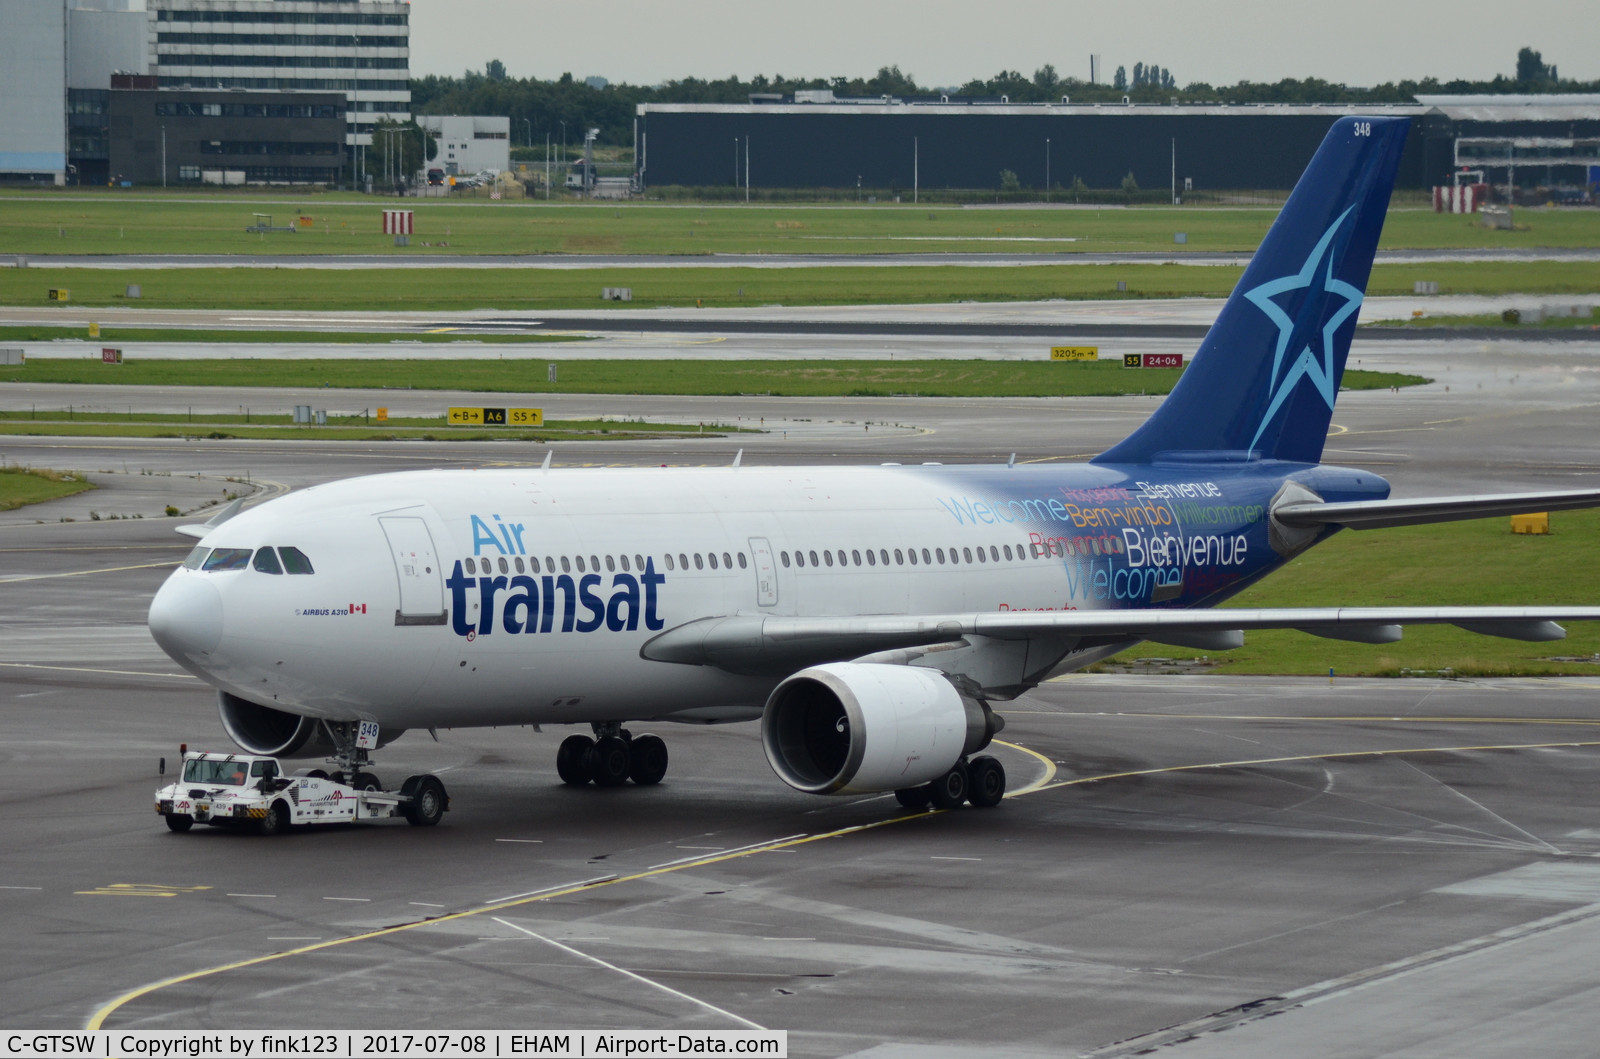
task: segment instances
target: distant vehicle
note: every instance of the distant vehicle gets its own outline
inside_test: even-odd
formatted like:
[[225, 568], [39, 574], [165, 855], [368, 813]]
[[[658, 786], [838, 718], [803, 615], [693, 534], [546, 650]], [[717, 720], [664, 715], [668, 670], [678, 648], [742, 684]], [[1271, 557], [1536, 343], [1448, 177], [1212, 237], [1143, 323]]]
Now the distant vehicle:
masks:
[[581, 161], [571, 163], [565, 182], [565, 187], [573, 189], [585, 190], [592, 186], [594, 177], [593, 164]]
[[185, 752], [181, 778], [156, 792], [155, 807], [171, 831], [187, 832], [196, 822], [247, 829], [263, 835], [279, 834], [291, 825], [345, 823], [402, 816], [415, 827], [437, 824], [450, 803], [442, 782], [430, 775], [408, 777], [398, 793], [383, 791], [375, 775], [357, 771], [346, 782], [343, 772], [331, 775], [320, 769], [301, 769], [286, 778], [277, 759], [269, 756], [197, 752]]
[[443, 169], [439, 168], [430, 168], [427, 173], [427, 181], [430, 186], [442, 186], [445, 182], [445, 173]]

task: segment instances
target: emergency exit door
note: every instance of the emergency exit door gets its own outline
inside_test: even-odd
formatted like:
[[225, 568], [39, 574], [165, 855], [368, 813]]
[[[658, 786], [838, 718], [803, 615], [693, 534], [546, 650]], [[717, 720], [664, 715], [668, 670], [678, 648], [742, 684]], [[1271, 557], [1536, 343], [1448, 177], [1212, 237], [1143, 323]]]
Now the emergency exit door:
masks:
[[756, 581], [758, 607], [774, 607], [778, 601], [777, 573], [769, 540], [762, 538], [751, 538], [750, 542]]

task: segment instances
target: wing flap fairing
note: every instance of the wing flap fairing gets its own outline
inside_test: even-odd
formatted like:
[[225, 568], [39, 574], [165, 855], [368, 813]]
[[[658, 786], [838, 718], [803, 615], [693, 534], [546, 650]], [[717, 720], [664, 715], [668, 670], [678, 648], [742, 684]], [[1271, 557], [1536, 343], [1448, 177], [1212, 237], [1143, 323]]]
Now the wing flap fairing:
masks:
[[1141, 640], [1220, 651], [1241, 645], [1245, 631], [1290, 628], [1320, 637], [1376, 644], [1395, 642], [1405, 625], [1448, 624], [1479, 634], [1536, 642], [1564, 638], [1561, 622], [1600, 621], [1600, 607], [1414, 607], [1002, 612], [907, 616], [793, 617], [746, 615], [700, 619], [665, 631], [644, 644], [640, 653], [647, 660], [714, 667], [743, 674], [791, 672], [809, 665], [980, 637], [998, 641], [1047, 639], [1055, 650], [1068, 651]]

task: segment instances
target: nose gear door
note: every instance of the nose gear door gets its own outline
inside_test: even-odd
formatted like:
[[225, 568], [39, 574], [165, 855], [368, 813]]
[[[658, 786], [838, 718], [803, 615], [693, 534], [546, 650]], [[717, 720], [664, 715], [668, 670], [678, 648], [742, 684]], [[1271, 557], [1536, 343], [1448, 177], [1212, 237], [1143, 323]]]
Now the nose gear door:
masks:
[[390, 547], [390, 553], [394, 561], [399, 585], [400, 603], [395, 616], [395, 625], [444, 625], [446, 620], [441, 572], [430, 533], [423, 519], [416, 517], [382, 517], [379, 521]]

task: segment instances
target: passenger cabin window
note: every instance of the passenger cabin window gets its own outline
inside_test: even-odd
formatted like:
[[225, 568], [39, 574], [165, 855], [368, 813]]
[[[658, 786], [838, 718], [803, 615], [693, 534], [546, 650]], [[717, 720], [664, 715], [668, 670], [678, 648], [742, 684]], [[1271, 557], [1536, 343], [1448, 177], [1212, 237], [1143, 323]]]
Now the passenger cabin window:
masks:
[[220, 572], [242, 570], [247, 568], [252, 553], [252, 549], [218, 548], [205, 561], [202, 568], [203, 572]]
[[789, 553], [786, 551], [780, 551], [780, 558], [782, 565], [786, 568], [790, 568], [790, 560]]
[[747, 568], [747, 560], [745, 554], [741, 552], [737, 556], [739, 568], [742, 570]]
[[286, 573], [290, 575], [314, 575], [314, 568], [308, 557], [297, 548], [290, 546], [280, 546], [278, 550]]
[[271, 547], [258, 549], [253, 562], [254, 569], [260, 572], [275, 575], [280, 575], [284, 572], [275, 552]]
[[198, 545], [193, 548], [184, 561], [182, 565], [185, 569], [199, 570], [210, 552], [208, 547]]

